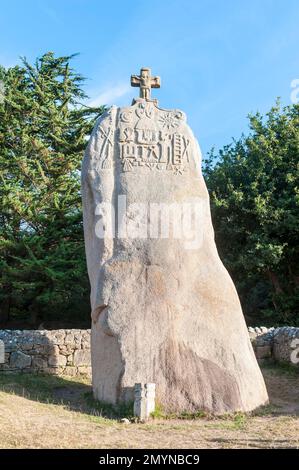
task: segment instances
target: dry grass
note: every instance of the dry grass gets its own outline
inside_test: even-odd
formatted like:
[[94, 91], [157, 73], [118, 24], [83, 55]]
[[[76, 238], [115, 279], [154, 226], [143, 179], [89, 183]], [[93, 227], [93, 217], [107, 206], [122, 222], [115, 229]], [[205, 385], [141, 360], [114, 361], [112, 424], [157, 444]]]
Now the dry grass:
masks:
[[287, 448], [299, 448], [299, 376], [280, 368], [266, 368], [264, 372], [272, 404], [260, 410], [254, 415], [237, 414], [220, 418], [178, 419], [165, 420], [156, 419], [146, 424], [121, 424], [115, 419], [107, 418], [102, 415], [113, 415], [113, 410], [104, 408], [101, 415], [90, 398], [90, 386], [86, 380], [52, 377], [21, 375], [0, 375], [0, 448]]

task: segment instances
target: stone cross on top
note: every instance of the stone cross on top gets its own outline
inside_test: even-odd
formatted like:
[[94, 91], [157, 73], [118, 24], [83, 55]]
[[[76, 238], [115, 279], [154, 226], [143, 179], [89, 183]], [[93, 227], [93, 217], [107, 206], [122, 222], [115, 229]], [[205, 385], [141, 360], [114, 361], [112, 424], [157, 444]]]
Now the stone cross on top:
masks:
[[140, 71], [140, 76], [136, 75], [131, 75], [131, 87], [140, 87], [140, 98], [144, 99], [147, 101], [151, 101], [151, 88], [160, 88], [161, 81], [159, 76], [153, 77], [151, 75], [151, 68], [142, 67]]

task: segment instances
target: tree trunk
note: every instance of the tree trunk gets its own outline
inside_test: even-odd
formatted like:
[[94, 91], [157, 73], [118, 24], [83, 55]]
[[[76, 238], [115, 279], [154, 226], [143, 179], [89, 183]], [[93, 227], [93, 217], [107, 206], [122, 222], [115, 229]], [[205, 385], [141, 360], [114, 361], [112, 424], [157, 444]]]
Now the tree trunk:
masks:
[[10, 313], [11, 299], [9, 295], [2, 303], [0, 309], [0, 323], [1, 325], [5, 325], [9, 320]]
[[283, 292], [283, 290], [280, 284], [280, 282], [277, 275], [273, 271], [269, 270], [267, 272], [268, 277], [272, 284], [274, 288], [275, 294], [282, 294]]

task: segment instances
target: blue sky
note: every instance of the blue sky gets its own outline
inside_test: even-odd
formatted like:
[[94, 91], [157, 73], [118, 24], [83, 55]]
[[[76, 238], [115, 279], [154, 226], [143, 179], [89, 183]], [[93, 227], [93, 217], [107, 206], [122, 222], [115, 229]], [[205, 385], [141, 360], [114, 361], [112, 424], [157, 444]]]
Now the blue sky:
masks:
[[284, 104], [290, 104], [291, 81], [299, 77], [299, 0], [122, 0], [107, 1], [96, 0], [0, 0], [0, 64], [10, 67], [19, 61], [19, 56], [25, 56], [31, 60], [47, 51], [54, 51], [58, 56], [79, 52], [80, 56], [74, 60], [75, 68], [88, 78], [86, 89], [92, 103], [124, 105], [129, 104], [138, 91], [129, 87], [130, 74], [139, 72], [140, 66], [150, 66], [153, 73], [162, 76], [162, 88], [152, 93], [159, 99], [160, 107], [181, 109], [187, 113], [189, 121], [205, 153], [213, 146], [220, 147], [228, 143], [247, 129], [246, 114], [257, 111], [266, 112], [280, 95]]

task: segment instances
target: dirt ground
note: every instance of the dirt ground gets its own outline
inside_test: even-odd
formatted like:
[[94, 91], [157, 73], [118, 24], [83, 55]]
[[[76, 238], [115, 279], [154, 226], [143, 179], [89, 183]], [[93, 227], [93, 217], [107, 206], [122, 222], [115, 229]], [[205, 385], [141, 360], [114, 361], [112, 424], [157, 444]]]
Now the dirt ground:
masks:
[[108, 418], [110, 411], [106, 408], [101, 410], [92, 402], [90, 385], [86, 379], [77, 379], [13, 374], [0, 376], [0, 448], [180, 448], [299, 448], [299, 372], [289, 368], [269, 366], [262, 368], [270, 397], [270, 404], [249, 415], [238, 413], [215, 418], [208, 416], [192, 419], [175, 418], [171, 419], [156, 418], [145, 424], [135, 423], [123, 424], [117, 419]]

